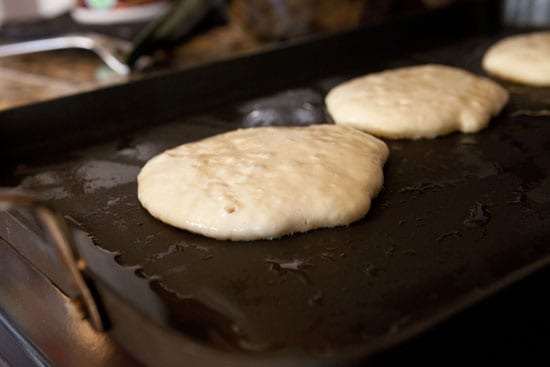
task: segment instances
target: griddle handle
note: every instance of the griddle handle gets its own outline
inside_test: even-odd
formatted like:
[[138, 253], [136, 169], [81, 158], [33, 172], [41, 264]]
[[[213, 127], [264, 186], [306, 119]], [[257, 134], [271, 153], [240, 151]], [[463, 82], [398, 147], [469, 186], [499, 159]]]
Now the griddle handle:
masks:
[[0, 211], [6, 211], [12, 209], [26, 209], [31, 211], [36, 217], [49, 235], [51, 239], [52, 244], [56, 249], [62, 263], [66, 266], [67, 276], [71, 285], [74, 289], [69, 292], [63, 290], [76, 305], [83, 318], [89, 318], [90, 322], [95, 329], [99, 331], [105, 331], [105, 323], [100, 314], [98, 304], [83, 276], [83, 272], [86, 268], [86, 262], [83, 258], [79, 257], [73, 243], [72, 235], [71, 235], [66, 222], [57, 212], [29, 194], [11, 189], [0, 188]]

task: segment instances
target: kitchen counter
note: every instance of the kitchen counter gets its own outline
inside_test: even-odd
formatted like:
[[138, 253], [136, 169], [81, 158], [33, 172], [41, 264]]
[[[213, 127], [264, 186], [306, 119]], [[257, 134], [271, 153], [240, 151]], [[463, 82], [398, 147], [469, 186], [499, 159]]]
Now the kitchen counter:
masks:
[[[363, 22], [380, 22], [392, 17], [447, 4], [453, 2], [448, 0], [434, 0], [408, 4], [398, 1], [381, 3], [377, 1], [353, 0], [344, 3], [321, 2], [318, 7], [305, 12], [306, 16], [299, 12], [287, 25], [281, 17], [274, 9], [262, 8], [260, 2], [233, 1], [225, 11], [214, 10], [205, 17], [179, 47], [172, 51], [167, 61], [143, 72], [126, 77], [118, 75], [107, 67], [92, 52], [81, 50], [69, 50], [46, 52], [6, 58], [0, 58], [0, 110], [78, 93], [146, 77], [159, 73], [179, 70], [241, 55], [245, 53], [256, 52], [275, 43], [274, 39], [282, 39], [281, 33], [290, 38], [304, 34], [322, 31], [332, 32], [352, 28]], [[131, 41], [146, 24], [127, 24], [100, 26], [89, 26], [76, 23], [68, 14], [57, 18], [17, 24], [3, 24], [0, 28], [0, 43], [5, 43], [42, 38], [80, 32], [96, 32]], [[305, 3], [291, 2], [295, 6], [307, 10]], [[259, 9], [266, 12], [262, 18], [257, 18]], [[305, 31], [304, 24], [309, 21], [311, 30]], [[280, 28], [285, 23], [287, 28]]]
[[[266, 43], [261, 43], [249, 36], [237, 26], [232, 24], [219, 26], [193, 36], [170, 53], [169, 59], [147, 70], [127, 76], [121, 76], [112, 71], [94, 53], [84, 50], [65, 50], [44, 52], [4, 58], [0, 58], [0, 90], [2, 94], [0, 101], [0, 110], [74, 94], [146, 77], [173, 70], [179, 70], [202, 64], [237, 56], [243, 53], [257, 51], [266, 46]], [[19, 38], [20, 33], [25, 32], [22, 25], [9, 27], [7, 32], [0, 28], [0, 36], [3, 42], [17, 41], [21, 39], [38, 38], [36, 30]], [[71, 19], [68, 16], [49, 21], [47, 26], [38, 25], [34, 29], [46, 28], [45, 33], [58, 34], [57, 25], [53, 32], [51, 24], [70, 23]], [[70, 32], [74, 30], [75, 24], [65, 28]]]

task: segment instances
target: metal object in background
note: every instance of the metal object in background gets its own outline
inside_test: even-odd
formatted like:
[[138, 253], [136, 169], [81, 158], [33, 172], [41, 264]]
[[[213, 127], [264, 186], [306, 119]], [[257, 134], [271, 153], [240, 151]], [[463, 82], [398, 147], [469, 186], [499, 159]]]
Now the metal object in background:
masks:
[[0, 45], [0, 57], [4, 57], [46, 51], [75, 48], [89, 50], [95, 53], [113, 70], [121, 75], [127, 75], [133, 70], [148, 66], [153, 59], [149, 55], [162, 48], [169, 48], [190, 31], [208, 12], [219, 1], [201, 0], [188, 0], [184, 1], [176, 1], [170, 10], [150, 24], [130, 42], [108, 36], [95, 33], [85, 33], [69, 34], [50, 38]]
[[169, 47], [188, 33], [208, 12], [212, 7], [221, 7], [222, 2], [218, 0], [186, 0], [184, 1], [175, 1], [172, 8], [162, 16], [151, 23], [133, 40], [131, 49], [126, 56], [125, 61], [127, 65], [132, 68], [137, 64], [141, 56], [150, 54], [157, 50], [165, 47]]
[[60, 258], [61, 262], [66, 268], [66, 273], [68, 277], [62, 290], [74, 303], [82, 314], [82, 318], [89, 318], [92, 325], [96, 330], [101, 331], [105, 329], [98, 307], [92, 294], [81, 272], [86, 268], [86, 263], [84, 259], [80, 258], [76, 255], [75, 248], [71, 240], [71, 235], [63, 218], [47, 206], [27, 194], [9, 189], [0, 189], [0, 210], [21, 209], [26, 209], [31, 211], [36, 217], [42, 225], [50, 237], [52, 245], [55, 247], [56, 253]]
[[64, 49], [76, 48], [89, 50], [95, 53], [104, 61], [106, 65], [119, 74], [124, 75], [128, 74], [131, 70], [124, 60], [124, 56], [130, 49], [130, 43], [126, 41], [98, 34], [71, 34], [62, 36], [3, 45], [0, 45], [0, 57], [5, 57], [31, 53]]
[[504, 5], [504, 12], [503, 16], [506, 24], [516, 26], [546, 26], [550, 25], [550, 0], [505, 0]]

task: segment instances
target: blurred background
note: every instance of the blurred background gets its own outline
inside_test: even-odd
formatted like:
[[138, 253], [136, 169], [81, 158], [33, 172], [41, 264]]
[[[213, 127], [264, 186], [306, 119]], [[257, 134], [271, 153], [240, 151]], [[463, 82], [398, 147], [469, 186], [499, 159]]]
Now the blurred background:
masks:
[[[427, 11], [461, 0], [173, 0], [0, 0], [0, 109], [4, 109], [136, 79], [162, 72], [180, 69], [237, 56], [244, 53], [256, 52], [281, 42], [312, 36], [326, 32], [338, 32], [365, 24], [373, 24], [416, 12]], [[512, 26], [546, 26], [550, 18], [550, 0], [504, 0], [502, 19]], [[49, 43], [20, 43], [52, 38]], [[31, 52], [48, 48], [69, 49], [43, 52]]]

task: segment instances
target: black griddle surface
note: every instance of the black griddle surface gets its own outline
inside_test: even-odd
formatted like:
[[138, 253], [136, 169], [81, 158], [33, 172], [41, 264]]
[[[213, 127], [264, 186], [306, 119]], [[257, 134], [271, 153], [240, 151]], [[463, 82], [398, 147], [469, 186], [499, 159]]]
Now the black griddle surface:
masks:
[[[519, 272], [550, 259], [550, 118], [542, 113], [550, 103], [550, 89], [525, 87], [501, 82], [511, 93], [510, 103], [501, 115], [479, 134], [454, 134], [431, 140], [407, 141], [387, 141], [392, 154], [385, 168], [385, 187], [364, 219], [345, 227], [317, 230], [273, 240], [246, 242], [217, 241], [170, 227], [150, 217], [137, 201], [135, 176], [147, 160], [164, 149], [250, 124], [250, 111], [275, 110], [297, 123], [325, 117], [320, 102], [329, 88], [353, 76], [382, 69], [430, 62], [459, 66], [480, 74], [482, 52], [502, 35], [477, 36], [442, 47], [412, 53], [361, 66], [265, 94], [251, 100], [237, 100], [162, 125], [138, 130], [114, 140], [73, 151], [69, 155], [20, 164], [3, 178], [45, 199], [89, 233], [99, 247], [118, 253], [116, 266], [140, 266], [142, 275], [154, 280], [154, 291], [173, 295], [164, 299], [168, 308], [176, 311], [185, 299], [195, 299], [230, 323], [231, 327], [220, 326], [220, 333], [243, 349], [257, 353], [281, 351], [316, 357], [333, 356], [346, 351], [368, 354], [382, 345], [394, 343], [416, 333], [492, 293], [518, 277]], [[220, 347], [203, 333], [173, 312], [173, 327], [214, 347]], [[305, 109], [310, 114], [291, 114], [297, 109]]]

